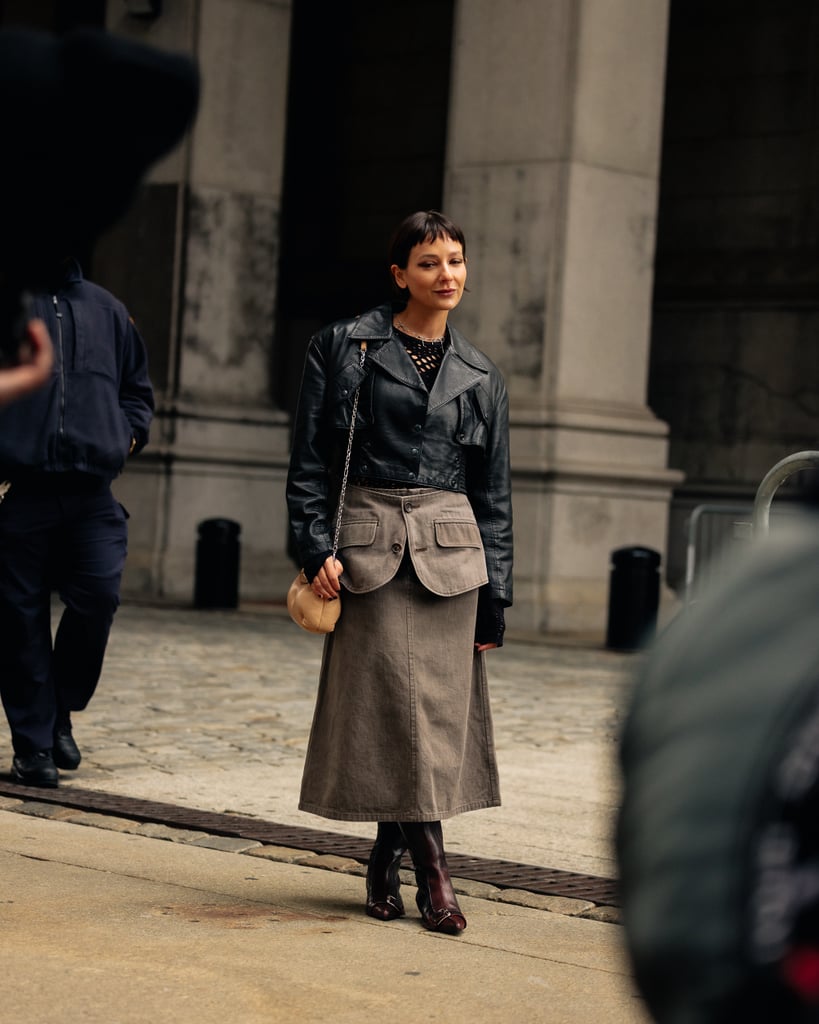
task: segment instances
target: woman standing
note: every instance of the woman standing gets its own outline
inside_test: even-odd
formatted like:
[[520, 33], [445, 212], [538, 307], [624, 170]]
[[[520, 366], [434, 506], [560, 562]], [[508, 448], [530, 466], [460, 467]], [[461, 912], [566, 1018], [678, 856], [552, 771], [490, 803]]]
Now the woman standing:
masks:
[[[507, 393], [498, 369], [447, 322], [449, 313], [461, 300], [467, 276], [464, 233], [441, 213], [415, 212], [398, 226], [390, 247], [390, 267], [398, 301], [326, 327], [310, 340], [299, 399], [287, 492], [291, 524], [305, 572], [316, 594], [329, 600], [344, 590], [342, 619], [326, 638], [316, 707], [302, 783], [300, 808], [328, 818], [379, 823], [367, 873], [367, 914], [385, 921], [404, 915], [398, 875], [402, 854], [411, 851], [418, 886], [417, 903], [426, 927], [455, 935], [467, 927], [449, 878], [442, 837], [441, 819], [500, 803], [484, 658], [485, 650], [503, 645], [504, 608], [512, 604], [512, 528]], [[332, 554], [336, 503], [356, 389], [360, 390], [337, 559]]]

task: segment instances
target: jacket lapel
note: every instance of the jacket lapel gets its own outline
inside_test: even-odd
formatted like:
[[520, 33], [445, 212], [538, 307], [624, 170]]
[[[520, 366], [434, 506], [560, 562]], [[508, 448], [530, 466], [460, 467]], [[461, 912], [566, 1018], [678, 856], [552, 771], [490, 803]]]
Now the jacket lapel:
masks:
[[428, 410], [431, 411], [445, 404], [486, 378], [489, 368], [479, 352], [470, 345], [456, 329], [450, 327], [451, 344], [447, 350], [430, 395]]
[[424, 390], [424, 385], [411, 359], [401, 345], [391, 339], [378, 347], [368, 351], [367, 356], [368, 361], [378, 366], [399, 382], [414, 388]]
[[367, 341], [368, 345], [366, 361], [379, 367], [400, 383], [424, 391], [424, 385], [412, 361], [403, 348], [395, 343], [392, 334], [392, 309], [388, 304], [372, 310], [360, 317], [351, 334], [351, 338], [356, 342]]

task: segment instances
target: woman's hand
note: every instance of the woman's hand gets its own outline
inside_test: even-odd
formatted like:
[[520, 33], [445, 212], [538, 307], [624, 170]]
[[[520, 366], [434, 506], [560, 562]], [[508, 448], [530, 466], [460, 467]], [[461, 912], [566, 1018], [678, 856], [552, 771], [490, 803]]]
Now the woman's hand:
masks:
[[479, 589], [474, 642], [474, 651], [479, 652], [502, 647], [505, 628], [504, 605], [500, 599], [492, 598], [487, 584]]
[[328, 599], [335, 599], [340, 591], [340, 577], [344, 570], [341, 562], [329, 555], [313, 580], [311, 585], [315, 595]]

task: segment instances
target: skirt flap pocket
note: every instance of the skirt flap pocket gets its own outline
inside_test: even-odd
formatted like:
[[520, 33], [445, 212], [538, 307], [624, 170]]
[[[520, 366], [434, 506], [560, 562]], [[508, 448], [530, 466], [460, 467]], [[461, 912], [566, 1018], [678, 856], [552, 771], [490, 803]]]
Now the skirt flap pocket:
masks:
[[375, 541], [378, 523], [375, 519], [367, 520], [352, 520], [342, 523], [339, 538], [339, 548], [371, 546]]
[[441, 547], [467, 547], [482, 548], [480, 532], [476, 523], [469, 520], [435, 520], [434, 525], [436, 543]]

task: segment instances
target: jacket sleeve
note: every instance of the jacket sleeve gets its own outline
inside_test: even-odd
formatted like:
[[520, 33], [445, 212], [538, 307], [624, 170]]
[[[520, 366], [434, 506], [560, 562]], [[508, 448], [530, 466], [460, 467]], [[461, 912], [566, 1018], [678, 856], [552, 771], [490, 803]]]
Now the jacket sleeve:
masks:
[[328, 375], [326, 356], [321, 344], [321, 335], [316, 335], [310, 342], [306, 357], [293, 431], [291, 456], [286, 493], [291, 528], [301, 563], [309, 562], [322, 553], [332, 549], [331, 496], [331, 479], [332, 439], [326, 425], [326, 414]]
[[148, 373], [147, 356], [145, 345], [131, 318], [127, 317], [124, 332], [122, 367], [119, 391], [119, 404], [130, 425], [135, 443], [133, 454], [139, 451], [147, 444], [154, 408], [154, 394]]
[[492, 389], [484, 396], [489, 405], [487, 420], [487, 439], [482, 461], [468, 474], [467, 483], [468, 496], [480, 530], [485, 552], [489, 582], [489, 595], [507, 607], [513, 602], [512, 568], [513, 564], [513, 539], [509, 434], [508, 418], [509, 410], [508, 394], [500, 374], [496, 370], [492, 377]]

